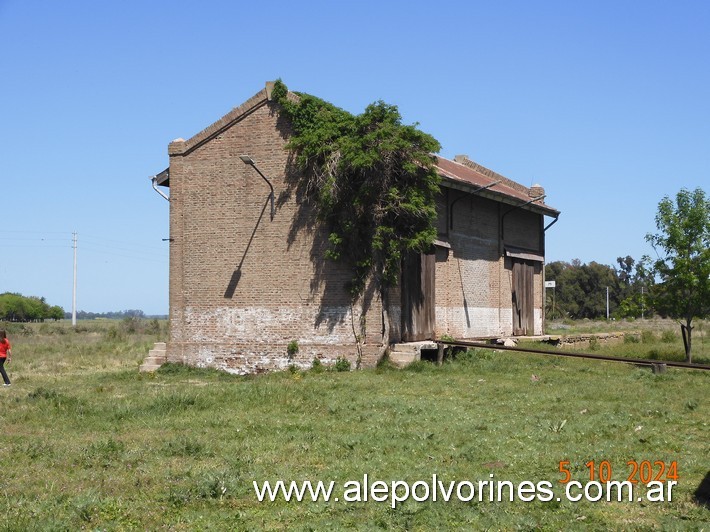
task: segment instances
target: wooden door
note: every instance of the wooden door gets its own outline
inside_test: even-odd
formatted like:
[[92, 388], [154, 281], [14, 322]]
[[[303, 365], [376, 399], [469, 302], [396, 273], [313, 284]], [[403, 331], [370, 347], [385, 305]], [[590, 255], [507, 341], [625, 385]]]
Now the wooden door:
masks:
[[513, 283], [512, 290], [513, 322], [513, 334], [517, 336], [525, 336], [534, 334], [534, 266], [532, 262], [517, 259], [513, 259], [512, 270], [512, 279]]
[[402, 269], [401, 301], [402, 331], [402, 342], [430, 340], [434, 338], [435, 316], [435, 255], [433, 251], [431, 253], [419, 254], [410, 254], [403, 260]]

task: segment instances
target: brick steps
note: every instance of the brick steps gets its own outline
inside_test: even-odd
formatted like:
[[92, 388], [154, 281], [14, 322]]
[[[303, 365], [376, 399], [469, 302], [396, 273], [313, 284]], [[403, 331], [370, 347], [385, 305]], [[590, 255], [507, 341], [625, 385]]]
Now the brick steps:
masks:
[[156, 370], [167, 361], [166, 348], [166, 342], [156, 342], [139, 368], [139, 372], [152, 372]]

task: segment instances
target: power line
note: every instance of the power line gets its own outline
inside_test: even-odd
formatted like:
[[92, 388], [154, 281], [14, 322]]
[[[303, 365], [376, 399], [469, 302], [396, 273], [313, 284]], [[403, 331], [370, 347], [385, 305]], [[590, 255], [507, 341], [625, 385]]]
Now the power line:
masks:
[[3, 244], [3, 248], [24, 249], [44, 249], [51, 248], [64, 249], [68, 249], [72, 246], [70, 245], [30, 245]]
[[97, 241], [117, 244], [122, 245], [126, 245], [132, 247], [158, 247], [151, 244], [140, 244], [133, 241], [126, 241], [110, 239], [101, 236], [91, 235], [83, 235], [83, 240], [93, 240]]
[[[112, 246], [103, 245], [92, 242], [88, 243], [91, 248], [98, 252], [109, 252], [104, 250], [124, 252], [132, 253], [140, 255], [152, 256], [164, 256], [168, 249], [164, 248], [159, 250], [153, 250], [133, 248], [118, 247]], [[86, 245], [86, 241], [82, 243]]]
[[16, 230], [0, 230], [0, 235], [1, 233], [20, 234], [56, 234], [71, 235], [71, 232], [63, 231], [38, 231]]
[[7, 238], [7, 237], [2, 240], [6, 242], [9, 241], [19, 241], [23, 242], [32, 241], [42, 241], [40, 242], [49, 241], [65, 241], [68, 239], [64, 238], [21, 238], [13, 237]]
[[105, 255], [125, 258], [135, 260], [157, 263], [167, 263], [168, 259], [167, 257], [163, 258], [156, 256], [151, 257], [136, 255], [131, 255], [120, 253], [116, 253], [109, 251], [93, 249], [89, 247], [83, 246], [82, 249], [83, 251], [87, 251], [94, 254], [101, 255]]
[[[156, 245], [143, 245], [130, 242], [106, 239], [96, 236], [89, 236], [85, 237], [82, 232], [82, 250], [98, 254], [117, 256], [135, 260], [163, 263], [167, 260], [166, 254], [167, 250], [163, 243]], [[0, 238], [3, 242], [4, 247], [15, 249], [74, 249], [73, 233], [66, 233], [62, 232], [54, 234], [62, 234], [71, 235], [71, 238], [17, 236]], [[45, 234], [38, 232], [25, 232], [15, 231], [14, 234], [26, 233], [31, 234]], [[57, 244], [66, 241], [65, 245]]]

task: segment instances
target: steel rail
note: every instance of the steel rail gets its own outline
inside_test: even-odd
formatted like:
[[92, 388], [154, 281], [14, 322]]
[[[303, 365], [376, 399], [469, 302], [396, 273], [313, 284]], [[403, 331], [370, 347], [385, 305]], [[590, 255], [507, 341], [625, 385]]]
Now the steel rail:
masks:
[[518, 347], [511, 347], [485, 343], [459, 340], [450, 341], [436, 340], [438, 344], [451, 346], [468, 347], [491, 349], [506, 351], [514, 351], [537, 354], [563, 356], [563, 357], [582, 358], [625, 363], [629, 364], [655, 366], [664, 365], [668, 367], [675, 367], [688, 369], [705, 370], [710, 370], [710, 365], [705, 365], [682, 362], [658, 360], [638, 359], [576, 352], [556, 351], [542, 350]]

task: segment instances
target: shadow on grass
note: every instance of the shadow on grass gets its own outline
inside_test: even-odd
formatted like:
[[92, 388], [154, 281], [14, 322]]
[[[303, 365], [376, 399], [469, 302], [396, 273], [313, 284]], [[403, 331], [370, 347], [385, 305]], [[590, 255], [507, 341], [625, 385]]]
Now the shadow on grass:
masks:
[[696, 503], [709, 509], [710, 509], [710, 470], [704, 478], [696, 490], [694, 494], [694, 499]]

